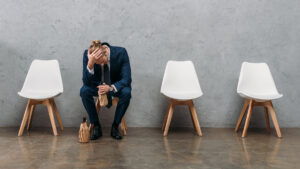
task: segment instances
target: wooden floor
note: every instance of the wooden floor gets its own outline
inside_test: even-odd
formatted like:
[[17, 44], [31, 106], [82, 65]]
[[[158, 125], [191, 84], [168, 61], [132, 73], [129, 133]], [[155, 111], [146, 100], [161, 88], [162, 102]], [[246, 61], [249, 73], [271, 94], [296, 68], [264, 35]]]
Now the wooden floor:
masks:
[[78, 128], [65, 128], [63, 132], [59, 131], [59, 136], [53, 136], [52, 128], [40, 128], [32, 127], [29, 134], [25, 129], [23, 137], [18, 137], [18, 128], [0, 128], [0, 168], [8, 169], [11, 168], [26, 168], [30, 169], [37, 168], [48, 169], [59, 168], [63, 169], [76, 168], [116, 168], [125, 169], [129, 168], [140, 169], [154, 168], [152, 169], [176, 168], [180, 169], [187, 168], [209, 168], [236, 169], [245, 168], [249, 169], [272, 168], [288, 168], [290, 169], [299, 168], [300, 164], [300, 129], [281, 129], [283, 137], [281, 139], [276, 136], [276, 131], [272, 127], [270, 135], [266, 129], [248, 129], [247, 138], [241, 138], [242, 132], [236, 133], [231, 129], [202, 128], [203, 136], [199, 137], [193, 128], [170, 128], [168, 136], [163, 138], [161, 128], [128, 128], [128, 132], [122, 141], [113, 140], [109, 135], [110, 129], [105, 127], [103, 136], [101, 139], [85, 144], [78, 143]]

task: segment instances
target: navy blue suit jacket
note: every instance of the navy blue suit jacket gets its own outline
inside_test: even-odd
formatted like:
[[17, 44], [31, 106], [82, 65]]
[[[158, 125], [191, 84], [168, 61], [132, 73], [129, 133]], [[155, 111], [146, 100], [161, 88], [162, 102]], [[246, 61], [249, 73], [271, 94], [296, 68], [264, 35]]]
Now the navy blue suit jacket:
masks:
[[[111, 46], [107, 43], [103, 43], [103, 45], [107, 45], [110, 49], [110, 76], [111, 84], [113, 84], [116, 88], [119, 92], [122, 88], [126, 87], [130, 87], [131, 89], [131, 70], [129, 58], [126, 49], [122, 47], [112, 46]], [[90, 74], [88, 70], [87, 69], [88, 58], [87, 54], [88, 50], [85, 50], [83, 56], [83, 75], [82, 79], [84, 84], [85, 85], [93, 87], [100, 86], [102, 73], [101, 66], [97, 64], [94, 65], [94, 74]]]

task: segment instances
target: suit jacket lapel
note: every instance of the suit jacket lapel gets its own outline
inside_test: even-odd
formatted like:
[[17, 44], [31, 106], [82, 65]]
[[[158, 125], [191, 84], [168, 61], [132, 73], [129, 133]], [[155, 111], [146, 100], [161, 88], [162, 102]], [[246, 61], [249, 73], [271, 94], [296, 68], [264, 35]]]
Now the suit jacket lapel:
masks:
[[110, 68], [109, 66], [110, 70], [110, 77], [112, 77], [112, 72], [116, 71], [115, 70], [116, 59], [115, 50], [114, 48], [110, 46]]

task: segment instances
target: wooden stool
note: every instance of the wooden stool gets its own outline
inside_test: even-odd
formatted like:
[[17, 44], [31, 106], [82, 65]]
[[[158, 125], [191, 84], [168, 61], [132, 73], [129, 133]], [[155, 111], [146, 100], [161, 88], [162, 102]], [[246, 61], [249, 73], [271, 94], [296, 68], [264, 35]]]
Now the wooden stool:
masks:
[[[123, 115], [121, 122], [120, 127], [123, 133], [123, 135], [127, 135], [127, 125], [125, 119], [125, 118]], [[100, 116], [100, 111], [101, 107], [100, 106], [100, 102], [98, 98], [97, 97], [96, 105], [96, 109]], [[116, 107], [118, 103], [119, 99], [120, 98], [116, 98], [116, 97], [112, 99], [112, 105]]]
[[27, 129], [29, 131], [35, 107], [37, 104], [42, 104], [46, 106], [47, 106], [50, 119], [52, 127], [53, 133], [56, 137], [58, 135], [55, 122], [54, 115], [55, 115], [61, 130], [63, 130], [63, 126], [55, 103], [54, 98], [49, 98], [51, 99], [39, 100], [28, 99], [28, 102], [26, 108], [21, 125], [19, 131], [18, 136], [22, 136], [27, 120], [28, 118]]

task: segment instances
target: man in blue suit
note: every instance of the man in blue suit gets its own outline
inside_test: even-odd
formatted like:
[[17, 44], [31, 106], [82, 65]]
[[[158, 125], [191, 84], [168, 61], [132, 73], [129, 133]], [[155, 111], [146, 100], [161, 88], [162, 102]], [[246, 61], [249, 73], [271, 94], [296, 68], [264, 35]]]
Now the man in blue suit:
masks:
[[93, 140], [97, 139], [102, 136], [102, 132], [100, 123], [98, 117], [95, 104], [93, 97], [99, 94], [107, 94], [108, 101], [108, 105], [106, 107], [110, 108], [112, 104], [112, 100], [111, 96], [118, 97], [119, 101], [116, 109], [114, 119], [111, 130], [111, 136], [115, 139], [123, 139], [119, 131], [119, 125], [129, 105], [131, 97], [131, 69], [128, 55], [126, 49], [122, 47], [111, 46], [107, 43], [102, 43], [99, 41], [93, 41], [93, 43], [100, 43], [102, 47], [99, 49], [91, 53], [87, 50], [84, 51], [83, 58], [83, 85], [80, 91], [80, 95], [82, 99], [83, 104], [85, 108], [88, 113], [90, 121], [93, 127], [91, 133], [91, 139]]

